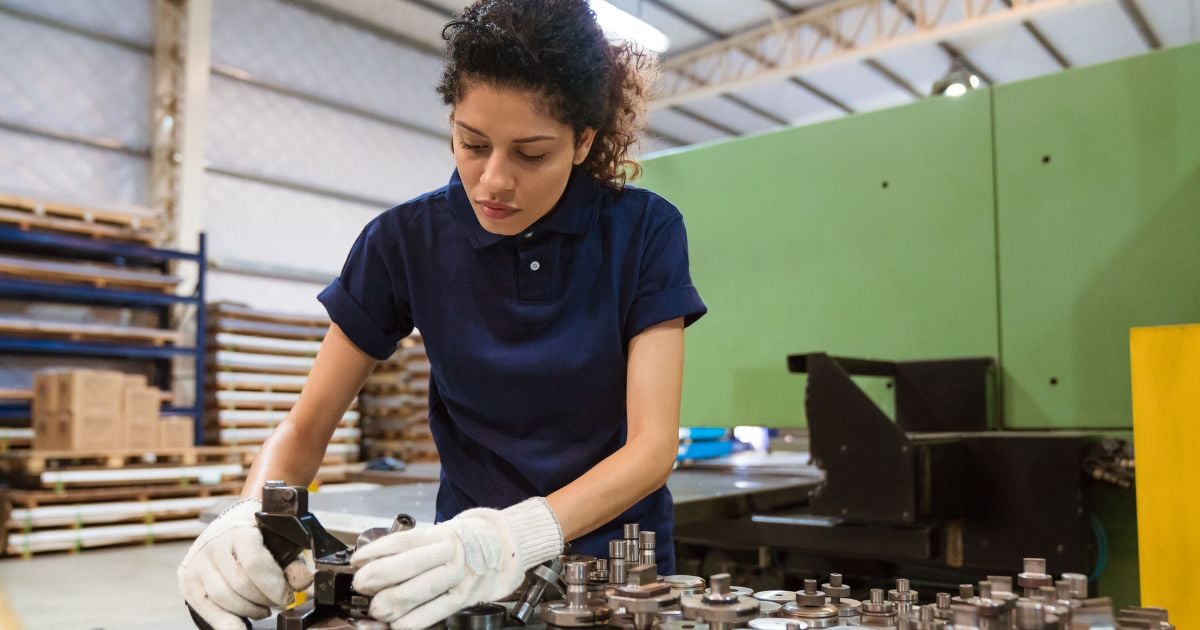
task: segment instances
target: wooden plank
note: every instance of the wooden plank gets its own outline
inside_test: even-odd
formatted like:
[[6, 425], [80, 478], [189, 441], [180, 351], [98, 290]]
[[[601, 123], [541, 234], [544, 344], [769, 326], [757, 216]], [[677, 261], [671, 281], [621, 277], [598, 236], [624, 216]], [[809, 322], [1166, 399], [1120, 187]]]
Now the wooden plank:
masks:
[[33, 399], [33, 391], [28, 389], [0, 389], [0, 400], [13, 400], [28, 401]]
[[24, 556], [53, 551], [64, 551], [133, 543], [148, 544], [158, 541], [195, 538], [202, 532], [206, 524], [197, 519], [174, 520], [143, 524], [98, 526], [79, 529], [52, 530], [26, 533], [9, 532], [6, 550], [7, 555]]
[[319, 341], [323, 339], [328, 330], [328, 325], [318, 326], [306, 326], [281, 324], [266, 322], [248, 321], [219, 317], [214, 317], [208, 325], [210, 331], [233, 333], [285, 339], [312, 340]]
[[[267, 427], [275, 427], [288, 416], [288, 412], [284, 411], [254, 410], [220, 410], [215, 416], [221, 427], [250, 427], [254, 426]], [[357, 424], [360, 418], [360, 412], [349, 410], [343, 416], [338, 426], [351, 426]]]
[[307, 381], [307, 376], [267, 374], [248, 372], [217, 372], [209, 376], [209, 387], [223, 391], [253, 391], [276, 392], [300, 392]]
[[[222, 428], [217, 433], [220, 443], [228, 445], [244, 445], [250, 443], [262, 443], [271, 433], [274, 428]], [[362, 433], [356, 428], [336, 428], [333, 433], [330, 441], [354, 441], [359, 439]]]
[[104, 467], [141, 466], [150, 463], [160, 463], [164, 465], [208, 463], [227, 463], [240, 461], [240, 452], [220, 446], [171, 449], [118, 449], [93, 451], [47, 450], [42, 449], [0, 454], [0, 468], [15, 473], [35, 475], [49, 468], [63, 469]]
[[54, 216], [91, 223], [105, 223], [135, 229], [153, 230], [160, 224], [161, 218], [158, 211], [146, 207], [130, 205], [86, 205], [64, 201], [10, 194], [0, 194], [0, 206], [26, 212], [38, 216]]
[[182, 484], [134, 485], [103, 488], [65, 488], [53, 490], [12, 490], [7, 492], [7, 500], [15, 507], [31, 508], [43, 505], [82, 504], [115, 501], [143, 501], [162, 498], [219, 496], [239, 493], [244, 485], [242, 481], [231, 481], [213, 484]]
[[329, 327], [330, 321], [327, 316], [277, 312], [255, 309], [244, 305], [227, 302], [220, 302], [209, 305], [209, 311], [221, 317], [291, 325], [306, 326], [312, 327], [317, 326]]
[[39, 528], [117, 523], [130, 520], [145, 521], [169, 520], [198, 517], [203, 511], [219, 501], [216, 496], [160, 499], [88, 503], [84, 504], [52, 505], [28, 508], [15, 506], [10, 512], [8, 526], [11, 531], [29, 531]]
[[151, 289], [158, 292], [171, 293], [180, 282], [181, 278], [162, 274], [128, 270], [112, 266], [105, 266], [92, 263], [82, 263], [62, 262], [0, 255], [0, 275], [64, 283], [86, 284], [99, 287], [115, 287], [139, 290]]
[[117, 340], [140, 343], [147, 343], [155, 346], [176, 345], [180, 334], [176, 331], [153, 328], [113, 326], [94, 324], [46, 322], [31, 319], [11, 317], [0, 317], [0, 333], [4, 333], [29, 336], [47, 336], [68, 338], [72, 340]]
[[218, 351], [210, 354], [213, 368], [217, 370], [248, 371], [273, 374], [298, 374], [307, 375], [313, 366], [313, 359], [304, 357], [294, 357], [223, 351]]
[[33, 229], [89, 236], [100, 239], [139, 243], [153, 246], [157, 239], [153, 233], [93, 223], [88, 223], [51, 217], [40, 216], [0, 207], [0, 223], [15, 225], [23, 230], [28, 231]]
[[277, 355], [290, 355], [310, 357], [315, 357], [321, 346], [321, 342], [304, 340], [282, 339], [220, 332], [210, 337], [209, 345], [214, 348], [223, 350], [248, 352]]
[[150, 466], [146, 467], [130, 467], [111, 469], [80, 469], [44, 471], [37, 477], [43, 487], [72, 486], [90, 486], [136, 484], [159, 482], [168, 483], [193, 482], [197, 480], [223, 480], [241, 478], [245, 472], [243, 465], [239, 464], [228, 464], [167, 467]]

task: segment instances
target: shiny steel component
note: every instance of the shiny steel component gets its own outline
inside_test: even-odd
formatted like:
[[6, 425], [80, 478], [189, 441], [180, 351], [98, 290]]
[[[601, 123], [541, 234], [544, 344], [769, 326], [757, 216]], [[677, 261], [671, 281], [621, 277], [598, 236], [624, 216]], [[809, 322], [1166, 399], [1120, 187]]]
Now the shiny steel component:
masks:
[[806, 630], [810, 627], [804, 622], [796, 619], [782, 618], [760, 618], [751, 620], [746, 625], [753, 630]]
[[415, 520], [412, 516], [402, 513], [397, 515], [389, 528], [377, 527], [368, 529], [359, 534], [356, 540], [355, 549], [358, 549], [388, 534], [397, 532], [410, 530], [415, 527]]
[[569, 628], [589, 627], [605, 624], [611, 615], [611, 610], [602, 598], [589, 598], [588, 587], [588, 563], [576, 561], [566, 563], [563, 578], [566, 584], [565, 601], [551, 603], [543, 607], [542, 618], [548, 625]]
[[639, 535], [640, 559], [640, 564], [657, 564], [656, 547], [656, 532], [652, 531], [642, 531]]
[[[914, 630], [938, 630], [944, 627], [945, 623], [936, 619], [934, 615], [935, 608], [933, 604], [922, 606], [918, 606], [914, 609], [915, 613], [910, 618], [899, 621], [907, 622], [907, 626]], [[898, 624], [898, 628], [903, 626]]]
[[501, 605], [484, 603], [462, 609], [446, 620], [446, 626], [448, 630], [503, 630], [505, 623], [505, 608]]
[[919, 598], [918, 592], [911, 589], [909, 580], [904, 578], [898, 578], [896, 582], [896, 588], [888, 591], [888, 600], [894, 604], [897, 616], [902, 618], [915, 617], [914, 609], [917, 605]]
[[701, 621], [709, 625], [712, 630], [732, 630], [759, 616], [759, 601], [751, 597], [737, 595], [731, 591], [729, 573], [711, 575], [709, 592], [701, 596], [695, 595], [682, 598], [679, 602], [685, 619]]
[[975, 595], [974, 594], [974, 586], [971, 584], [959, 584], [959, 595], [951, 599], [952, 604], [969, 604]]
[[895, 602], [884, 600], [884, 591], [880, 589], [870, 589], [870, 600], [862, 602], [860, 613], [860, 622], [862, 626], [879, 627], [897, 627], [897, 614]]
[[751, 596], [759, 601], [779, 603], [781, 606], [796, 601], [797, 596], [795, 592], [783, 590], [772, 590], [770, 591], [762, 591], [756, 592]]
[[844, 624], [856, 623], [860, 613], [861, 605], [860, 601], [849, 597], [850, 591], [849, 586], [843, 584], [843, 576], [839, 573], [831, 573], [829, 582], [822, 585], [822, 589], [828, 597], [828, 603], [839, 608], [840, 622]]
[[710, 630], [709, 626], [706, 624], [693, 621], [677, 620], [673, 620], [660, 625], [660, 630]]
[[589, 591], [593, 593], [603, 594], [605, 592], [609, 578], [609, 563], [608, 559], [602, 558], [598, 558], [593, 561], [593, 567], [589, 574], [588, 587]]
[[618, 586], [625, 583], [627, 574], [627, 567], [625, 559], [625, 541], [622, 539], [618, 540], [613, 540], [609, 542], [609, 559], [608, 563], [609, 569], [608, 584], [614, 586]]
[[1015, 596], [1006, 593], [1002, 595], [994, 593], [992, 583], [988, 581], [981, 581], [979, 585], [979, 596], [971, 599], [978, 612], [979, 618], [979, 626], [984, 630], [1008, 630], [1012, 628], [1013, 609], [1016, 601]]
[[636, 523], [624, 524], [625, 553], [624, 557], [630, 565], [639, 564], [640, 556], [639, 540], [640, 526]]
[[780, 612], [781, 619], [799, 619], [808, 624], [810, 628], [827, 628], [839, 625], [839, 610], [837, 606], [826, 603], [824, 592], [817, 590], [817, 579], [805, 579], [804, 584], [804, 590], [796, 592], [797, 601], [786, 604]]
[[523, 625], [527, 623], [533, 617], [536, 607], [541, 601], [548, 585], [557, 583], [562, 570], [561, 562], [557, 558], [548, 564], [539, 565], [527, 572], [526, 584], [512, 612], [513, 619]]
[[1046, 627], [1046, 618], [1044, 606], [1039, 602], [1021, 600], [1017, 605], [1016, 627], [1019, 630], [1044, 630]]
[[654, 622], [656, 613], [671, 606], [677, 599], [672, 593], [669, 585], [656, 579], [656, 565], [643, 564], [634, 567], [628, 571], [626, 583], [615, 588], [608, 599], [609, 605], [613, 610], [622, 609], [629, 614], [635, 629], [640, 630], [648, 630]]
[[673, 594], [681, 597], [701, 594], [705, 591], [706, 585], [705, 580], [701, 577], [689, 575], [672, 575], [664, 578], [663, 581], [670, 585]]
[[951, 627], [955, 630], [981, 630], [979, 624], [980, 619], [978, 610], [973, 606], [956, 603], [953, 606], [952, 622]]
[[1082, 601], [1088, 598], [1088, 579], [1086, 575], [1075, 573], [1064, 573], [1062, 576], [1069, 586], [1069, 599]]
[[759, 605], [758, 616], [760, 618], [778, 617], [783, 605], [775, 602], [770, 602], [757, 600]]
[[1023, 563], [1024, 571], [1018, 575], [1017, 583], [1023, 590], [1023, 597], [1031, 597], [1033, 592], [1042, 586], [1053, 586], [1053, 578], [1046, 573], [1046, 560], [1043, 558], [1025, 558]]
[[944, 624], [948, 622], [952, 619], [951, 597], [949, 593], [940, 592], [936, 594], [936, 600], [933, 609], [934, 619]]

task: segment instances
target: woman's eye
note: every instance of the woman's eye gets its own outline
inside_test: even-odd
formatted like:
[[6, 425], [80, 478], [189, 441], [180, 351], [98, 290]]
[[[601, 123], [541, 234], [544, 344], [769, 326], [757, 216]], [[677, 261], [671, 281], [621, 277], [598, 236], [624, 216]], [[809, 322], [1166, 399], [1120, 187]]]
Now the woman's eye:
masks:
[[518, 152], [519, 156], [527, 161], [536, 162], [540, 161], [545, 158], [547, 154], [545, 153], [537, 155], [530, 155], [523, 153]]
[[470, 144], [464, 141], [460, 141], [460, 146], [464, 149], [477, 152], [486, 149], [486, 145], [480, 145]]

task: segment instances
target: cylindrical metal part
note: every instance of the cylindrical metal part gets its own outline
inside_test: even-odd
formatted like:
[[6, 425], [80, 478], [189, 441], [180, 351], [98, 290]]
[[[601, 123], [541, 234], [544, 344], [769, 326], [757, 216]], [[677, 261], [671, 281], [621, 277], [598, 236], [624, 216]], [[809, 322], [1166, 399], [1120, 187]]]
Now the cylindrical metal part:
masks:
[[624, 524], [625, 552], [624, 556], [628, 563], [640, 563], [640, 554], [639, 539], [640, 529], [637, 523]]
[[757, 600], [758, 602], [758, 617], [777, 617], [783, 605], [782, 603]]
[[796, 593], [792, 591], [780, 590], [772, 590], [768, 591], [760, 591], [753, 594], [754, 598], [760, 601], [777, 603], [781, 605], [796, 601], [797, 597]]
[[700, 595], [704, 593], [706, 585], [704, 579], [697, 576], [687, 575], [674, 575], [667, 576], [662, 580], [670, 586], [673, 594], [680, 596]]
[[657, 564], [656, 549], [656, 532], [652, 531], [642, 531], [639, 535], [640, 561], [643, 564]]
[[505, 624], [505, 607], [496, 604], [484, 603], [465, 608], [450, 616], [446, 621], [446, 627], [450, 630], [501, 630]]
[[1088, 578], [1086, 575], [1077, 573], [1064, 573], [1062, 576], [1064, 580], [1068, 582], [1070, 591], [1070, 597], [1073, 599], [1088, 599]]
[[1017, 605], [1017, 614], [1016, 621], [1018, 630], [1043, 630], [1045, 627], [1045, 611], [1043, 606], [1040, 602], [1024, 601], [1020, 601]]
[[1043, 558], [1025, 558], [1023, 564], [1024, 571], [1018, 575], [1017, 584], [1024, 589], [1024, 596], [1030, 597], [1033, 591], [1042, 586], [1049, 586], [1053, 584], [1053, 578], [1046, 573], [1046, 560]]
[[622, 538], [621, 540], [613, 540], [609, 542], [609, 574], [608, 583], [611, 585], [617, 585], [624, 584], [626, 580], [625, 542]]
[[761, 617], [748, 622], [747, 626], [753, 630], [807, 630], [810, 626], [806, 623], [797, 619], [779, 618], [765, 618]]

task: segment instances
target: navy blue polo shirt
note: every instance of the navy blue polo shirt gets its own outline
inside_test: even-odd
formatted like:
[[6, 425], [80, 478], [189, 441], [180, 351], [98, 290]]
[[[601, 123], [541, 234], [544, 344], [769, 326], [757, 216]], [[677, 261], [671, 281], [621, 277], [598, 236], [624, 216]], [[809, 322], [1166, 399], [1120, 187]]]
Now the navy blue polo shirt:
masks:
[[[431, 366], [428, 416], [443, 470], [437, 501], [439, 521], [473, 507], [505, 508], [532, 496], [546, 496], [574, 480], [623, 445], [626, 438], [626, 365], [629, 341], [649, 326], [681, 317], [690, 325], [707, 311], [690, 278], [685, 230], [680, 212], [657, 194], [631, 186], [615, 192], [576, 168], [558, 204], [522, 234], [507, 237], [488, 232], [479, 224], [456, 171], [447, 185], [382, 213], [363, 229], [338, 277], [318, 296], [332, 319], [361, 350], [380, 360], [388, 358], [415, 326], [421, 331]], [[657, 533], [660, 573], [674, 573], [672, 498], [665, 485], [598, 530], [571, 542], [574, 552], [607, 557], [607, 541], [621, 537], [621, 524], [634, 522]]]

